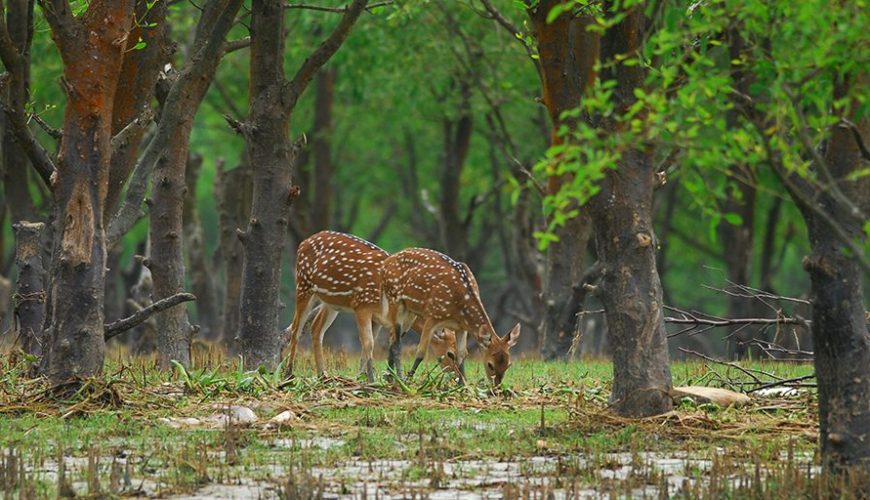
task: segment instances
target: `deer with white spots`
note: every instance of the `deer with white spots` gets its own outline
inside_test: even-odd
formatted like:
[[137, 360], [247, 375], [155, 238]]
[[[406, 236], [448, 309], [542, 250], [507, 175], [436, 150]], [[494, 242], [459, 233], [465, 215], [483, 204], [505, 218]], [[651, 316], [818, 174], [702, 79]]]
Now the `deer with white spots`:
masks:
[[[284, 331], [289, 337], [290, 350], [288, 370], [291, 374], [297, 351], [299, 331], [306, 322], [316, 302], [323, 304], [317, 310], [311, 326], [312, 344], [318, 375], [324, 376], [322, 342], [325, 332], [331, 325], [340, 311], [351, 312], [355, 315], [362, 349], [361, 368], [366, 374], [370, 382], [374, 381], [373, 357], [374, 336], [373, 327], [379, 329], [385, 322], [387, 304], [382, 294], [380, 267], [389, 254], [372, 243], [351, 235], [330, 231], [322, 231], [302, 241], [297, 249], [296, 268], [296, 307], [292, 324]], [[445, 332], [437, 338], [434, 348], [443, 367], [458, 372], [456, 338], [452, 333]]]
[[502, 338], [496, 333], [481, 301], [476, 281], [468, 266], [434, 250], [413, 248], [401, 251], [385, 259], [381, 267], [383, 292], [388, 302], [387, 320], [390, 330], [390, 348], [389, 365], [400, 375], [399, 339], [415, 320], [422, 320], [420, 343], [417, 347], [414, 365], [408, 374], [411, 378], [426, 354], [434, 330], [441, 328], [447, 328], [461, 332], [458, 342], [460, 371], [464, 373], [464, 360], [467, 354], [467, 333], [471, 333], [484, 350], [484, 366], [488, 377], [496, 386], [500, 385], [510, 364], [510, 348], [516, 344], [520, 333], [520, 323]]
[[379, 267], [389, 253], [371, 243], [351, 235], [329, 231], [322, 231], [302, 241], [298, 246], [296, 264], [296, 308], [292, 322], [285, 333], [289, 333], [290, 355], [288, 369], [291, 373], [296, 356], [299, 330], [307, 319], [316, 300], [323, 304], [312, 322], [312, 343], [318, 375], [323, 375], [322, 337], [325, 332], [333, 322], [340, 311], [352, 312], [356, 318], [362, 352], [361, 367], [366, 373], [369, 380], [374, 382], [372, 321], [377, 316], [382, 316], [385, 306], [382, 297]]

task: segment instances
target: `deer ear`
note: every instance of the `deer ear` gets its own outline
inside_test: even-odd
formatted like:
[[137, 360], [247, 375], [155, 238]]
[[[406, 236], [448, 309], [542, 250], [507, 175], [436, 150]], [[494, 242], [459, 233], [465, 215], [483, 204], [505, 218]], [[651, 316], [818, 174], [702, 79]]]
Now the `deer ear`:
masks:
[[521, 329], [521, 324], [517, 323], [507, 335], [508, 341], [508, 347], [513, 347], [518, 341]]

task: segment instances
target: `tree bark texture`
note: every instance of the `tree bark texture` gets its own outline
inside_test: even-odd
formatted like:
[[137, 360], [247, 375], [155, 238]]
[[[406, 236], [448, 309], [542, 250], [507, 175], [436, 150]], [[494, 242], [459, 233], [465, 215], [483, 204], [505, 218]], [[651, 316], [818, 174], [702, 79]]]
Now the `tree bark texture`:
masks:
[[289, 141], [289, 122], [292, 109], [284, 94], [286, 82], [283, 75], [284, 31], [283, 5], [279, 0], [254, 1], [252, 8], [252, 26], [250, 97], [250, 120], [252, 131], [248, 141], [253, 177], [253, 197], [250, 218], [243, 236], [244, 262], [240, 300], [240, 322], [239, 339], [246, 367], [253, 368], [263, 365], [271, 369], [278, 365], [282, 346], [278, 325], [278, 304], [280, 288], [280, 266], [290, 205], [296, 192], [291, 184], [291, 166], [296, 154]]
[[444, 149], [440, 175], [439, 223], [441, 244], [447, 254], [460, 261], [467, 262], [469, 258], [468, 226], [465, 221], [460, 208], [461, 177], [469, 151], [473, 127], [473, 123], [470, 100], [471, 96], [470, 84], [464, 74], [454, 78], [453, 87], [458, 87], [459, 101], [456, 118], [445, 117], [443, 121], [443, 137]]
[[[170, 52], [167, 43], [167, 25], [165, 21], [168, 4], [168, 0], [137, 0], [135, 8], [136, 21], [128, 36], [129, 44], [134, 45], [141, 39], [146, 45], [139, 49], [129, 50], [125, 56], [121, 71], [121, 82], [113, 104], [112, 133], [116, 136], [136, 119], [151, 102], [160, 72], [169, 60]], [[113, 149], [105, 218], [115, 213], [123, 187], [129, 177], [136, 162], [139, 149], [146, 126], [134, 126]]]
[[101, 372], [105, 351], [103, 335], [106, 246], [103, 216], [108, 185], [111, 139], [112, 104], [126, 47], [126, 35], [132, 24], [134, 2], [130, 0], [113, 2], [91, 1], [85, 14], [74, 17], [68, 3], [62, 0], [39, 1], [63, 60], [65, 90], [67, 94], [62, 139], [53, 185], [57, 225], [52, 262], [51, 315], [47, 352], [44, 363], [49, 379], [56, 383]]
[[241, 165], [228, 172], [219, 166], [215, 180], [215, 196], [217, 200], [219, 215], [219, 250], [224, 270], [224, 287], [222, 292], [221, 307], [223, 322], [221, 328], [223, 341], [230, 346], [230, 352], [240, 352], [235, 338], [238, 334], [240, 322], [240, 299], [242, 270], [244, 259], [242, 244], [237, 235], [237, 229], [242, 228], [249, 217], [252, 201], [252, 182], [250, 168], [246, 165]]
[[[557, 0], [544, 0], [535, 8], [528, 11], [534, 27], [540, 61], [540, 75], [543, 91], [543, 101], [549, 114], [551, 126], [551, 145], [561, 144], [564, 140], [557, 132], [563, 126], [574, 127], [577, 119], [563, 119], [562, 113], [579, 107], [584, 90], [595, 81], [595, 66], [599, 51], [599, 37], [585, 30], [591, 20], [585, 17], [576, 18], [570, 13], [563, 13], [549, 23], [545, 20], [553, 7], [561, 3]], [[568, 310], [582, 307], [574, 298], [573, 290], [583, 274], [586, 249], [591, 233], [591, 224], [588, 211], [582, 208], [580, 214], [553, 231], [559, 240], [550, 244], [546, 256], [544, 294], [545, 314], [540, 333], [540, 350], [543, 358], [549, 360], [566, 357], [572, 343], [577, 310]], [[570, 174], [548, 177], [547, 194], [556, 194], [563, 184], [570, 181]], [[572, 318], [566, 323], [561, 319]]]
[[213, 263], [205, 248], [204, 232], [197, 205], [196, 187], [203, 160], [201, 156], [191, 154], [187, 162], [186, 175], [187, 194], [184, 205], [184, 244], [186, 249], [190, 283], [193, 293], [197, 298], [196, 302], [197, 322], [200, 326], [200, 337], [213, 342], [221, 337], [220, 329], [222, 322], [214, 280]]
[[45, 226], [43, 223], [32, 223], [23, 221], [13, 225], [16, 240], [15, 249], [15, 260], [18, 271], [16, 290], [13, 296], [15, 316], [19, 341], [25, 352], [38, 356], [42, 356], [44, 343], [43, 334], [46, 301], [45, 280], [46, 275], [42, 259], [41, 237]]
[[[828, 223], [811, 208], [798, 202], [807, 224], [811, 248], [811, 254], [804, 258], [804, 266], [811, 279], [812, 332], [815, 365], [819, 396], [820, 440], [823, 462], [832, 469], [842, 471], [854, 468], [865, 473], [870, 467], [870, 342], [861, 272], [858, 262]], [[848, 128], [834, 126], [824, 158], [841, 191], [860, 208], [863, 217], [857, 217], [825, 191], [819, 193], [818, 204], [830, 213], [852, 239], [860, 243], [863, 239], [862, 219], [866, 221], [870, 208], [870, 178], [865, 176], [853, 181], [846, 180], [849, 175], [870, 166], [861, 156], [855, 136]], [[870, 119], [864, 117], [857, 125], [857, 132], [865, 144], [870, 144]], [[834, 98], [844, 98], [847, 85], [868, 84], [864, 81], [844, 82], [837, 85]]]
[[[183, 209], [186, 190], [185, 176], [190, 134], [196, 112], [214, 76], [221, 56], [224, 39], [235, 20], [235, 16], [241, 5], [241, 0], [214, 0], [206, 5], [197, 26], [192, 55], [171, 87], [162, 109], [158, 134], [165, 134], [166, 150], [157, 162], [153, 177], [150, 235], [151, 249], [148, 265], [152, 274], [156, 301], [184, 292], [185, 269], [183, 255]], [[170, 368], [172, 359], [188, 367], [192, 331], [185, 306], [177, 306], [157, 314], [158, 337], [157, 342], [159, 363], [162, 368]]]
[[[597, 252], [604, 271], [598, 294], [605, 308], [614, 369], [611, 403], [618, 414], [637, 417], [663, 413], [672, 409], [671, 389], [672, 385], [666, 336], [663, 318], [662, 289], [656, 266], [656, 246], [652, 223], [652, 203], [655, 175], [650, 152], [645, 150], [625, 150], [615, 169], [608, 171], [599, 191], [589, 202], [593, 217]], [[643, 8], [635, 7], [625, 13], [625, 18], [607, 30], [602, 39], [601, 60], [614, 64], [604, 76], [617, 82], [614, 95], [618, 117], [634, 102], [634, 89], [643, 84], [643, 70], [638, 66], [629, 66], [615, 63], [617, 55], [630, 55], [639, 51], [643, 34]], [[620, 127], [618, 123], [604, 122], [603, 127]]]
[[253, 198], [250, 219], [246, 230], [242, 235], [244, 258], [241, 293], [239, 340], [246, 366], [250, 368], [261, 366], [272, 369], [278, 365], [282, 344], [278, 321], [281, 261], [291, 204], [299, 189], [291, 185], [291, 170], [300, 146], [291, 146], [288, 135], [290, 118], [297, 102], [311, 80], [342, 44], [367, 3], [367, 0], [354, 0], [347, 8], [338, 24], [327, 38], [305, 61], [289, 83], [284, 77], [284, 4], [279, 0], [260, 0], [252, 3], [251, 42], [250, 112], [247, 142], [253, 172]]
[[315, 80], [315, 103], [312, 146], [314, 163], [313, 168], [313, 179], [309, 230], [311, 234], [330, 228], [333, 192], [333, 167], [331, 145], [331, 140], [333, 132], [332, 121], [332, 112], [336, 71], [334, 67], [325, 67], [319, 71]]

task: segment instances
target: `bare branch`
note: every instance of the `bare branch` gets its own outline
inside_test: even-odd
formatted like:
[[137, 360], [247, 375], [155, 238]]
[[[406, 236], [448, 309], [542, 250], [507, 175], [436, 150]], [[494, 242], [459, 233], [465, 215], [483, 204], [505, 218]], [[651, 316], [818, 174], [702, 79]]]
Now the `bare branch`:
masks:
[[224, 42], [221, 51], [223, 55], [239, 50], [249, 47], [251, 43], [251, 37], [247, 36], [236, 40], [228, 41]]
[[520, 37], [521, 30], [498, 11], [492, 4], [490, 0], [481, 0], [485, 10], [496, 23], [510, 33], [510, 36], [522, 44], [528, 56], [533, 62], [539, 76], [543, 76], [540, 60], [536, 57], [535, 48]]
[[29, 118], [35, 122], [50, 136], [57, 141], [61, 140], [63, 136], [63, 132], [59, 129], [53, 127], [42, 119], [41, 116], [36, 113], [30, 113]]
[[164, 152], [168, 139], [168, 133], [164, 128], [159, 128], [138, 160], [129, 181], [125, 199], [109, 223], [106, 236], [109, 248], [117, 243], [144, 214], [142, 207], [148, 186], [148, 179], [157, 161]]
[[[0, 100], [0, 110], [6, 115], [14, 135], [19, 144], [28, 156], [37, 172], [43, 181], [47, 186], [51, 186], [51, 177], [55, 170], [55, 165], [49, 154], [36, 138], [31, 130], [27, 125], [26, 120], [23, 114], [22, 110], [12, 109]], [[4, 78], [0, 83], [0, 89], [4, 89], [9, 78]]]
[[[309, 10], [334, 13], [346, 13], [350, 6], [338, 7], [328, 7], [311, 4], [287, 4], [284, 8], [288, 10]], [[365, 7], [365, 10], [369, 12], [378, 7], [388, 6], [395, 3], [391, 0], [376, 2]]]
[[847, 119], [841, 117], [838, 126], [840, 127], [847, 128], [851, 132], [856, 143], [861, 153], [862, 157], [865, 161], [870, 161], [870, 151], [864, 141], [860, 131], [854, 123]]
[[320, 45], [303, 63], [287, 87], [288, 96], [287, 103], [290, 109], [294, 107], [296, 102], [304, 91], [316, 72], [336, 53], [347, 37], [352, 27], [368, 4], [368, 0], [353, 0], [352, 4], [345, 8], [342, 18], [327, 38]]
[[132, 136], [146, 128], [154, 120], [154, 111], [149, 107], [144, 108], [141, 113], [115, 135], [111, 140], [112, 152], [113, 156], [118, 153], [119, 149], [127, 146]]
[[105, 325], [104, 339], [107, 341], [112, 338], [140, 324], [148, 319], [152, 315], [182, 303], [196, 300], [196, 297], [190, 293], [179, 293], [174, 295], [160, 300], [126, 318]]
[[57, 41], [58, 48], [63, 52], [71, 50], [73, 48], [65, 45], [77, 39], [76, 32], [80, 27], [72, 12], [70, 4], [68, 0], [36, 0], [42, 10], [45, 18], [56, 36], [52, 37]]
[[21, 61], [21, 57], [11, 37], [6, 23], [5, 8], [5, 3], [0, 1], [0, 59], [9, 72], [17, 71]]

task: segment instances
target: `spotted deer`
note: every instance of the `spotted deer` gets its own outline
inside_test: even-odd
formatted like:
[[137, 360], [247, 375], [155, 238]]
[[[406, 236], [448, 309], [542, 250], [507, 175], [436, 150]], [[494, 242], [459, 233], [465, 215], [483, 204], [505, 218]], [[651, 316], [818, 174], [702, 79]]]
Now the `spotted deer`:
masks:
[[[318, 374], [322, 376], [324, 372], [322, 345], [323, 336], [340, 311], [351, 312], [355, 315], [362, 349], [361, 370], [365, 371], [370, 382], [374, 382], [373, 355], [374, 335], [385, 322], [386, 302], [383, 298], [379, 269], [382, 262], [389, 254], [372, 243], [351, 235], [330, 231], [322, 231], [300, 242], [297, 252], [296, 267], [296, 307], [292, 324], [284, 331], [289, 337], [290, 350], [288, 370], [291, 374], [297, 353], [299, 331], [306, 322], [316, 302], [323, 304], [316, 310], [311, 327], [313, 351]], [[458, 372], [456, 338], [452, 332], [445, 332], [436, 339], [433, 350], [444, 368]]]
[[520, 333], [519, 323], [502, 338], [496, 333], [481, 301], [476, 281], [468, 266], [434, 250], [412, 248], [398, 252], [384, 260], [381, 267], [381, 277], [384, 295], [388, 302], [387, 319], [391, 341], [389, 363], [396, 372], [400, 373], [399, 345], [398, 340], [414, 321], [422, 321], [420, 342], [417, 347], [415, 361], [409, 373], [410, 378], [423, 360], [435, 329], [446, 328], [461, 332], [458, 342], [460, 371], [462, 372], [467, 351], [466, 341], [468, 332], [473, 335], [484, 350], [484, 365], [488, 378], [496, 385], [500, 385], [510, 364], [510, 348], [516, 344]]
[[306, 321], [316, 300], [323, 304], [312, 322], [312, 344], [318, 375], [324, 375], [322, 339], [325, 332], [331, 325], [340, 311], [352, 312], [355, 316], [362, 350], [361, 364], [370, 382], [374, 382], [373, 356], [373, 321], [376, 316], [383, 316], [385, 305], [382, 297], [381, 278], [379, 272], [380, 265], [389, 254], [374, 244], [351, 235], [330, 231], [321, 231], [302, 241], [298, 246], [296, 264], [296, 308], [292, 322], [286, 331], [289, 335], [290, 352], [287, 370], [291, 373], [296, 356], [299, 330]]

